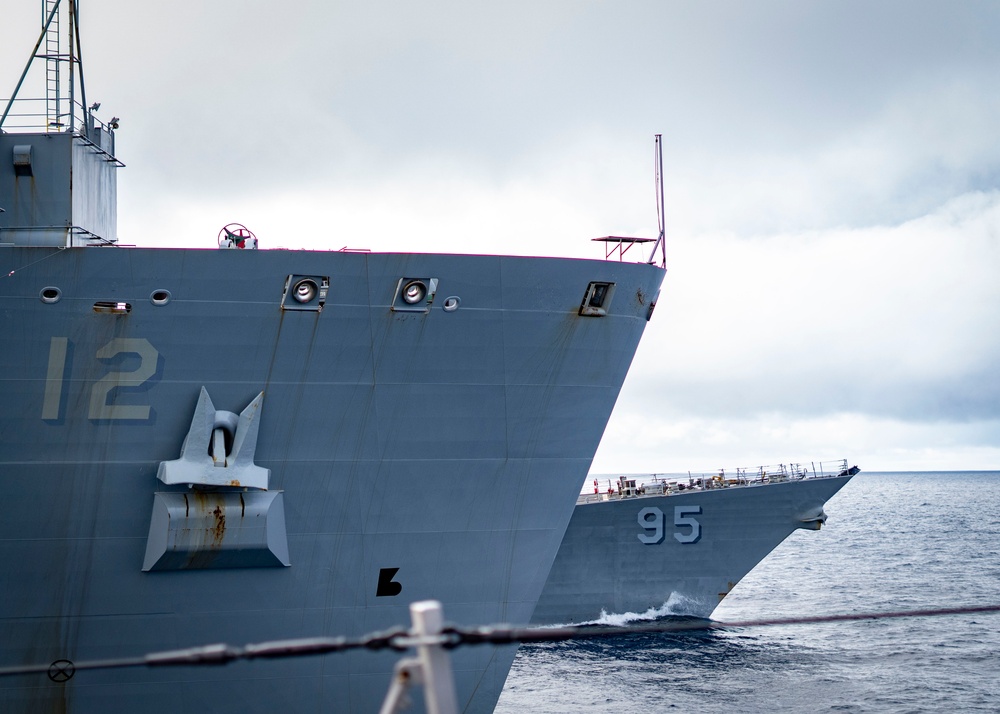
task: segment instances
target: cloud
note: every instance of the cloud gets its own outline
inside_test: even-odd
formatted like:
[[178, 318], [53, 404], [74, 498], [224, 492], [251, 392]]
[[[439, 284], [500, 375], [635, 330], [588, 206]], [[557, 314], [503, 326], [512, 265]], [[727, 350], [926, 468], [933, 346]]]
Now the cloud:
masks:
[[630, 463], [643, 470], [668, 468], [650, 463], [657, 455], [672, 468], [684, 468], [682, 457], [730, 466], [800, 451], [784, 458], [830, 457], [831, 453], [866, 457], [880, 468], [929, 468], [996, 467], [1000, 452], [1000, 285], [993, 277], [1000, 262], [1000, 191], [960, 195], [926, 216], [891, 227], [843, 229], [742, 239], [728, 234], [708, 234], [670, 245], [669, 271], [654, 318], [644, 338], [598, 457], [599, 464]]
[[[119, 133], [119, 234], [125, 244], [213, 247], [220, 226], [238, 220], [255, 231], [265, 247], [604, 256], [590, 238], [609, 234], [656, 235], [652, 179], [652, 134], [664, 134], [669, 269], [661, 299], [599, 453], [598, 462], [629, 464], [635, 456], [685, 468], [731, 454], [736, 461], [813, 447], [824, 455], [855, 445], [875, 460], [998, 467], [998, 224], [1000, 91], [1000, 6], [993, 2], [758, 2], [527, 2], [475, 8], [457, 0], [358, 3], [307, 1], [287, 7], [257, 0], [146, 4], [108, 0], [82, 9], [88, 99], [123, 117]], [[37, 5], [9, 2], [0, 31], [0, 66], [12, 87], [38, 30]]]
[[[729, 235], [708, 235], [675, 244], [660, 306], [662, 322], [647, 332], [650, 342], [659, 342], [659, 367], [648, 366], [665, 387], [678, 379], [695, 380], [708, 398], [716, 392], [710, 383], [744, 379], [759, 408], [797, 410], [785, 388], [811, 380], [823, 384], [830, 393], [823, 403], [809, 405], [808, 410], [844, 409], [849, 394], [904, 393], [915, 384], [948, 385], [975, 377], [989, 395], [996, 385], [981, 378], [994, 372], [1000, 357], [1000, 285], [990, 277], [1000, 263], [1000, 192], [959, 196], [928, 216], [890, 228], [844, 229], [743, 240]], [[775, 386], [772, 397], [753, 388], [754, 380]], [[887, 402], [905, 404], [914, 400], [898, 398]], [[674, 383], [681, 393], [693, 391]]]
[[893, 471], [995, 469], [1000, 460], [996, 436], [1000, 428], [1000, 420], [989, 420], [970, 425], [947, 422], [916, 424], [852, 413], [813, 417], [803, 416], [791, 419], [779, 414], [704, 418], [686, 417], [669, 419], [659, 414], [640, 415], [633, 413], [610, 424], [592, 468], [593, 473], [706, 473], [722, 468], [728, 470], [778, 464], [824, 462], [827, 472], [831, 461], [843, 458], [867, 471]]

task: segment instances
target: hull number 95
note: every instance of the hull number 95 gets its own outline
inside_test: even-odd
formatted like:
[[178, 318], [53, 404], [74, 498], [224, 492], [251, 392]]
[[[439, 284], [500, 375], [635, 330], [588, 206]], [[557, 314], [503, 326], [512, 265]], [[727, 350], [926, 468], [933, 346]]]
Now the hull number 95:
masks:
[[[673, 524], [676, 530], [673, 534], [673, 538], [682, 544], [697, 543], [701, 536], [701, 524], [694, 516], [701, 514], [701, 506], [675, 506], [674, 511]], [[639, 510], [637, 519], [639, 526], [645, 531], [637, 536], [640, 541], [645, 544], [658, 544], [664, 541], [665, 533], [665, 516], [662, 510], [656, 507], [647, 507]]]

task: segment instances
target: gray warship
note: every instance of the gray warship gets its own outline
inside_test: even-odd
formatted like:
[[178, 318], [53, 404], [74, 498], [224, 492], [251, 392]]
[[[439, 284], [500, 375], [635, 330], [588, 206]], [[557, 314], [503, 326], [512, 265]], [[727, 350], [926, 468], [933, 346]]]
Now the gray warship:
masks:
[[823, 506], [861, 470], [842, 461], [828, 474], [822, 465], [781, 464], [773, 467], [758, 467], [755, 474], [745, 469], [677, 478], [621, 476], [604, 491], [604, 479], [594, 479], [594, 493], [581, 494], [533, 616], [534, 624], [588, 624], [605, 621], [609, 615], [648, 618], [677, 615], [707, 618], [736, 584], [785, 539], [798, 529], [819, 530], [827, 518]]
[[[53, 663], [52, 677], [18, 676], [0, 679], [0, 712], [369, 712], [379, 708], [397, 655], [367, 652], [216, 667], [94, 671], [66, 678], [74, 663], [219, 642], [241, 643], [309, 636], [355, 636], [408, 623], [410, 601], [437, 599], [455, 624], [528, 623], [664, 278], [663, 266], [642, 262], [493, 256], [254, 250], [255, 237], [237, 226], [222, 233], [219, 249], [145, 249], [118, 245], [116, 122], [100, 122], [88, 106], [79, 55], [78, 0], [43, 0], [43, 29], [33, 54], [70, 80], [69, 92], [47, 92], [42, 112], [18, 111], [16, 88], [0, 119], [0, 481], [4, 496], [0, 524], [0, 667]], [[491, 712], [502, 687], [516, 647], [462, 647], [452, 655], [458, 701], [463, 712]]]

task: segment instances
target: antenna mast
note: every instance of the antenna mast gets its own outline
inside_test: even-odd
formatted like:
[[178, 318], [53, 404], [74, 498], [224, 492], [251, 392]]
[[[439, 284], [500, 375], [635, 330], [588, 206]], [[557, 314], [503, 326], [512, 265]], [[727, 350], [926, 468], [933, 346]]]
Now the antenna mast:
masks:
[[659, 266], [665, 268], [666, 263], [665, 254], [665, 218], [662, 161], [662, 149], [661, 134], [655, 134], [655, 178], [658, 225], [659, 233], [650, 255], [648, 263], [653, 264], [657, 262], [657, 248], [660, 248], [660, 257]]
[[[0, 117], [0, 128], [8, 117], [34, 59], [45, 59], [45, 132], [75, 132], [77, 120], [76, 107], [81, 106], [83, 117], [80, 121], [80, 128], [85, 130], [89, 127], [91, 110], [87, 108], [79, 34], [79, 0], [42, 0], [42, 30], [18, 82]], [[76, 75], [79, 71], [80, 101], [76, 101]], [[68, 95], [63, 94], [64, 74], [68, 74]], [[63, 28], [67, 45], [63, 48]], [[29, 118], [38, 114], [21, 115]]]

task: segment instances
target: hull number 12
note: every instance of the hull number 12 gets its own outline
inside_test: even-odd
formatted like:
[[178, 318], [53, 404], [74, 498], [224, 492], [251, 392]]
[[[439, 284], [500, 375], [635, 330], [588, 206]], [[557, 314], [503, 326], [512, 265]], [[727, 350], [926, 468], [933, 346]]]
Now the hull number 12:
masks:
[[[138, 357], [138, 364], [126, 370], [112, 368], [90, 385], [88, 419], [95, 421], [149, 421], [152, 409], [148, 403], [130, 403], [117, 401], [120, 394], [140, 392], [149, 387], [156, 376], [161, 362], [159, 352], [144, 338], [119, 338], [113, 339], [96, 351], [95, 362], [112, 366], [119, 357], [133, 355], [132, 362]], [[67, 337], [51, 337], [42, 410], [42, 419], [57, 424], [61, 419], [65, 410], [67, 384], [71, 347]]]

